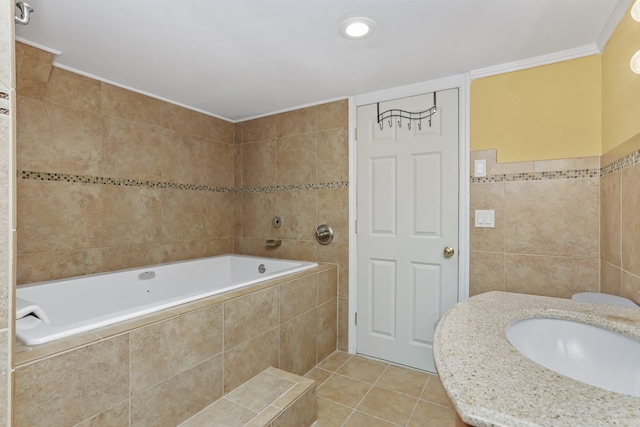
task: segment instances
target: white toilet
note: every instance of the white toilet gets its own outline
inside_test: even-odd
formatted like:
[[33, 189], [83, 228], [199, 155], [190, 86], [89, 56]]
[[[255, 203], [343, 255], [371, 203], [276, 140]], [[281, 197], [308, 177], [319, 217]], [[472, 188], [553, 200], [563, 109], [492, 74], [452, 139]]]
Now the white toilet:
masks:
[[626, 298], [609, 294], [593, 292], [581, 292], [573, 295], [571, 299], [577, 302], [581, 302], [601, 304], [606, 304], [623, 307], [634, 307], [638, 308], [639, 306], [632, 301]]

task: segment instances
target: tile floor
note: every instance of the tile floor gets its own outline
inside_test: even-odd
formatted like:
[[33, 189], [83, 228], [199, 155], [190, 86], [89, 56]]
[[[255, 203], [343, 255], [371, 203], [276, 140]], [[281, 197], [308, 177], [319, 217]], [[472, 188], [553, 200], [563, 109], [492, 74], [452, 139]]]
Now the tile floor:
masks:
[[341, 352], [336, 352], [327, 358], [304, 376], [316, 380], [317, 391], [318, 427], [386, 427], [396, 426], [419, 427], [455, 427], [455, 412], [440, 382], [438, 376], [359, 356], [354, 356]]

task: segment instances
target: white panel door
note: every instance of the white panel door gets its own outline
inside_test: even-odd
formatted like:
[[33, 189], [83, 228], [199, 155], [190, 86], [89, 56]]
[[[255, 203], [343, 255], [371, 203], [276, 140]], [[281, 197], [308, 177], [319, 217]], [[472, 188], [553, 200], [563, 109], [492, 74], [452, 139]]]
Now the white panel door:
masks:
[[[410, 129], [406, 119], [384, 120], [382, 130], [377, 119], [377, 104], [358, 107], [357, 156], [358, 160], [357, 205], [358, 232], [357, 327], [357, 349], [359, 353], [424, 370], [435, 372], [432, 349], [435, 326], [442, 314], [458, 300], [458, 253], [448, 258], [443, 254], [446, 247], [458, 248], [458, 89], [437, 92], [437, 112], [430, 121], [412, 122]], [[433, 104], [433, 93], [381, 103], [378, 111], [397, 109], [414, 112], [428, 110]]]

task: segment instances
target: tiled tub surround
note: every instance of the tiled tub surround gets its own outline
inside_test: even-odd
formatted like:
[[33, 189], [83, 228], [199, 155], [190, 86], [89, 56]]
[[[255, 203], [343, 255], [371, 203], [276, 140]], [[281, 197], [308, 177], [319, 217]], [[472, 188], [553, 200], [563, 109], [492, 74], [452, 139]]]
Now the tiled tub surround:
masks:
[[17, 284], [24, 284], [234, 252], [233, 204], [234, 172], [234, 124], [229, 122], [63, 70], [52, 66], [54, 55], [16, 42], [17, 92], [17, 161], [18, 259]]
[[270, 366], [303, 375], [336, 349], [337, 267], [330, 265], [321, 265], [313, 269], [184, 305], [87, 333], [35, 347], [20, 347], [15, 357], [15, 426], [84, 426], [95, 425], [132, 426], [174, 426], [187, 419]]
[[[501, 164], [495, 162], [495, 150], [472, 152], [471, 160], [486, 158], [488, 175], [485, 179], [471, 177], [470, 278], [470, 295], [495, 290], [569, 298], [573, 293], [585, 291], [599, 291], [600, 251], [600, 207], [599, 203], [600, 181], [600, 157]], [[495, 228], [474, 228], [474, 213], [475, 209], [495, 209]]]
[[[347, 349], [348, 267], [348, 101], [339, 101], [234, 124], [50, 66], [54, 55], [16, 42], [16, 61], [18, 81], [18, 235], [18, 261], [17, 284], [22, 284], [229, 253], [339, 264], [339, 346]], [[336, 231], [333, 244], [321, 247], [314, 239], [314, 226], [328, 222]], [[266, 248], [264, 239], [279, 238], [285, 243], [277, 248]], [[282, 217], [285, 223], [276, 231], [270, 224], [274, 214]]]
[[[348, 285], [348, 106], [345, 100], [265, 117], [236, 124], [235, 131], [235, 185], [242, 191], [236, 194], [235, 252], [243, 254], [339, 264], [338, 308], [339, 312], [338, 343], [340, 349], [347, 350]], [[315, 241], [314, 228], [323, 223], [331, 225], [335, 231], [334, 242], [324, 247]], [[264, 239], [283, 239], [283, 245], [277, 248], [266, 248]], [[273, 229], [271, 219], [275, 214], [283, 218], [282, 228]]]
[[318, 263], [278, 260], [268, 258], [233, 255], [219, 256], [80, 277], [19, 287], [16, 292], [16, 337], [26, 345], [36, 345], [71, 336], [201, 299], [315, 267]]
[[469, 299], [452, 308], [441, 320], [436, 331], [434, 353], [437, 368], [443, 385], [461, 417], [466, 422], [479, 427], [521, 427], [546, 426], [559, 427], [636, 426], [640, 424], [640, 399], [597, 388], [560, 375], [533, 362], [517, 351], [507, 340], [505, 330], [511, 322], [524, 318], [545, 317], [568, 319], [615, 330], [640, 340], [640, 309], [578, 303], [565, 299], [498, 292], [489, 292]]

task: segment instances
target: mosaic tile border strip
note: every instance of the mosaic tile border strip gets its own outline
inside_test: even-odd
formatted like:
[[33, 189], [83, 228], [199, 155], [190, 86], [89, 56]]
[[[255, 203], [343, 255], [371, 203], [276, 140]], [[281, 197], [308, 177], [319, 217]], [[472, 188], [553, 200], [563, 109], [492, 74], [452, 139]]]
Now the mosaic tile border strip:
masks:
[[640, 164], [640, 150], [638, 150], [625, 156], [606, 166], [601, 169], [601, 178], [612, 173]]
[[522, 173], [500, 174], [493, 175], [486, 177], [471, 177], [471, 183], [482, 183], [505, 182], [536, 181], [542, 181], [564, 179], [573, 179], [596, 178], [600, 177], [602, 171], [598, 168], [594, 168], [592, 169], [578, 169], [562, 171], [556, 171], [534, 172]]
[[74, 183], [106, 185], [149, 188], [190, 190], [220, 193], [232, 193], [236, 194], [249, 193], [274, 192], [303, 190], [316, 189], [327, 189], [344, 188], [348, 187], [348, 181], [332, 182], [327, 183], [278, 186], [235, 188], [220, 187], [203, 185], [138, 180], [93, 176], [31, 171], [26, 171], [20, 170], [18, 173], [19, 178], [29, 180], [52, 181]]

